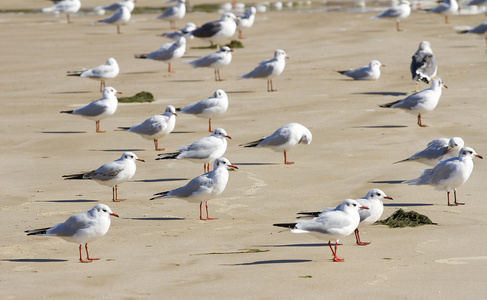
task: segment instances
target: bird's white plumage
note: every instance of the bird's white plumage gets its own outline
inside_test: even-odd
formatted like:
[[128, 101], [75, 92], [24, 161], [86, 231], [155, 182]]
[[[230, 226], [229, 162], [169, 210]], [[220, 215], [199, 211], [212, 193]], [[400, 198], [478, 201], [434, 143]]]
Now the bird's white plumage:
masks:
[[395, 6], [391, 7], [379, 14], [371, 18], [373, 19], [386, 18], [393, 18], [397, 20], [407, 18], [410, 14], [411, 13], [410, 2], [406, 0], [401, 0], [399, 4]]
[[68, 13], [74, 13], [78, 12], [81, 6], [81, 2], [78, 0], [64, 0], [59, 2], [58, 2], [52, 6], [47, 8], [43, 8], [42, 11], [46, 13], [50, 12], [53, 13], [61, 13], [59, 12]]
[[128, 23], [131, 17], [131, 13], [129, 9], [125, 6], [121, 6], [119, 10], [116, 13], [109, 17], [98, 22], [105, 23], [116, 25], [123, 25]]
[[160, 139], [166, 136], [172, 132], [175, 126], [176, 122], [176, 112], [175, 108], [171, 105], [169, 105], [163, 114], [156, 115], [151, 117], [147, 119], [143, 122], [139, 124], [133, 126], [128, 129], [129, 132], [135, 133], [148, 140]]
[[161, 46], [158, 50], [148, 53], [145, 58], [148, 59], [163, 61], [169, 62], [174, 59], [180, 58], [183, 56], [186, 49], [186, 37], [180, 37], [177, 42], [171, 43], [166, 43]]
[[203, 100], [195, 102], [181, 108], [180, 107], [180, 112], [186, 114], [191, 114], [197, 117], [210, 119], [214, 117], [222, 114], [226, 112], [228, 108], [228, 97], [225, 91], [219, 89], [214, 92], [211, 96]]
[[253, 78], [270, 79], [279, 76], [283, 71], [285, 67], [285, 59], [288, 58], [287, 54], [283, 50], [279, 49], [274, 51], [274, 58], [260, 62], [256, 68], [248, 73], [243, 75], [239, 76], [239, 78], [245, 78], [243, 79]]
[[186, 62], [194, 68], [206, 67], [211, 68], [217, 70], [230, 64], [232, 60], [232, 50], [227, 46], [223, 46], [217, 51], [208, 55], [192, 61]]
[[115, 12], [119, 11], [122, 6], [126, 6], [130, 13], [131, 12], [133, 11], [135, 7], [134, 0], [123, 0], [104, 6], [98, 6], [93, 9], [99, 14], [105, 14], [106, 11]]
[[271, 149], [277, 152], [283, 151], [287, 151], [298, 144], [310, 144], [312, 140], [312, 135], [310, 131], [304, 126], [300, 124], [296, 123], [291, 123], [281, 127], [274, 132], [270, 135], [262, 139], [255, 147], [266, 147]]
[[172, 22], [184, 18], [184, 17], [186, 13], [186, 4], [185, 6], [186, 1], [184, 0], [179, 0], [176, 2], [178, 2], [176, 6], [171, 7], [165, 10], [162, 14], [157, 17], [157, 19], [161, 19]]
[[85, 106], [72, 111], [72, 114], [78, 115], [91, 120], [98, 121], [106, 118], [112, 115], [116, 112], [118, 105], [118, 100], [116, 96], [117, 91], [112, 87], [105, 87], [103, 90], [103, 97]]
[[232, 37], [235, 33], [237, 27], [236, 20], [236, 16], [232, 13], [226, 12], [221, 15], [220, 20], [208, 22], [204, 24], [200, 27], [192, 31], [192, 35], [195, 37], [210, 41], [212, 44], [224, 41]]
[[413, 161], [420, 162], [432, 166], [436, 165], [441, 160], [458, 156], [458, 154], [461, 148], [464, 147], [464, 142], [462, 138], [458, 137], [454, 137], [450, 139], [444, 138], [435, 139], [428, 143], [426, 148], [417, 152], [408, 158], [397, 162]]
[[356, 69], [352, 69], [347, 71], [339, 71], [344, 75], [350, 77], [356, 80], [375, 80], [379, 79], [381, 73], [380, 68], [384, 65], [377, 60], [372, 60], [369, 64], [368, 66], [361, 67]]

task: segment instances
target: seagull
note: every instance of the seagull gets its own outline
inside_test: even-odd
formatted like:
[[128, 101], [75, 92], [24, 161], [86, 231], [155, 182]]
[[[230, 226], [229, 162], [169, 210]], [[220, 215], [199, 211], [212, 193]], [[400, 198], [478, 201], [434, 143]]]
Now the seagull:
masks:
[[[96, 204], [93, 208], [86, 212], [74, 215], [68, 218], [64, 223], [60, 223], [51, 227], [24, 231], [29, 235], [50, 236], [57, 236], [69, 242], [77, 243], [79, 244], [80, 262], [85, 263], [89, 263], [95, 260], [99, 260], [99, 258], [92, 258], [89, 256], [87, 243], [94, 241], [107, 233], [110, 227], [111, 221], [110, 216], [120, 217], [114, 213], [106, 204]], [[87, 260], [82, 259], [82, 244], [85, 244]]]
[[81, 173], [61, 176], [67, 180], [77, 179], [88, 180], [93, 180], [99, 183], [99, 184], [112, 187], [113, 202], [119, 202], [126, 199], [118, 199], [118, 185], [131, 179], [135, 175], [136, 169], [136, 161], [144, 162], [144, 161], [131, 152], [124, 152], [120, 158], [114, 161], [107, 163], [96, 169], [85, 173]]
[[230, 64], [232, 59], [232, 54], [230, 53], [234, 51], [227, 46], [223, 46], [217, 51], [213, 53], [195, 60], [187, 62], [189, 64], [194, 68], [205, 67], [214, 68], [215, 81], [222, 81], [219, 70], [224, 67]]
[[168, 62], [168, 72], [171, 73], [175, 72], [171, 70], [171, 60], [178, 58], [180, 58], [184, 55], [186, 48], [186, 41], [185, 37], [180, 37], [179, 40], [173, 43], [166, 43], [161, 46], [158, 50], [151, 52], [147, 54], [143, 54], [135, 55], [135, 58], [144, 59], [149, 59], [163, 61]]
[[396, 25], [397, 31], [402, 31], [399, 26], [400, 19], [404, 19], [406, 18], [410, 15], [411, 11], [411, 5], [409, 1], [405, 0], [401, 0], [399, 4], [396, 6], [392, 7], [377, 15], [371, 18], [372, 19], [387, 18], [395, 18], [396, 20]]
[[421, 127], [427, 127], [427, 125], [421, 123], [421, 115], [431, 111], [435, 109], [441, 96], [442, 90], [443, 87], [448, 88], [444, 84], [442, 79], [437, 77], [434, 80], [429, 88], [418, 92], [411, 95], [404, 99], [381, 105], [379, 107], [388, 108], [399, 108], [404, 110], [412, 114], [418, 114], [418, 122], [417, 124]]
[[66, 113], [70, 114], [79, 115], [88, 119], [96, 121], [96, 133], [102, 133], [106, 131], [100, 131], [100, 120], [104, 119], [112, 115], [116, 112], [118, 104], [118, 100], [115, 95], [121, 93], [116, 90], [112, 87], [105, 87], [103, 90], [102, 98], [92, 102], [87, 105], [77, 109], [73, 110], [65, 111], [61, 111], [61, 113]]
[[412, 75], [412, 79], [416, 84], [416, 92], [418, 92], [418, 83], [420, 80], [425, 82], [425, 83], [429, 84], [432, 79], [436, 76], [437, 72], [437, 67], [436, 60], [431, 48], [431, 44], [427, 41], [422, 41], [420, 44], [418, 49], [412, 57], [410, 69]]
[[108, 79], [115, 78], [119, 73], [119, 67], [117, 61], [113, 58], [109, 58], [106, 63], [95, 68], [91, 69], [84, 69], [80, 71], [68, 71], [66, 76], [75, 76], [84, 77], [100, 81], [100, 92], [102, 92], [105, 87], [105, 80]]
[[[161, 19], [166, 20], [170, 22], [170, 26], [171, 30], [176, 28], [175, 23], [176, 20], [180, 20], [181, 19], [185, 16], [186, 10], [186, 0], [177, 0], [177, 5], [169, 8], [165, 10], [162, 14], [157, 17], [157, 19]], [[171, 2], [176, 0], [169, 0], [167, 3]]]
[[215, 116], [220, 115], [226, 112], [228, 107], [228, 97], [224, 90], [219, 89], [214, 92], [212, 96], [203, 100], [196, 102], [190, 104], [181, 108], [175, 109], [178, 111], [185, 114], [192, 114], [197, 117], [209, 119], [209, 132], [212, 132], [211, 123], [211, 119]]
[[[487, 34], [487, 21], [483, 22], [477, 26], [469, 29], [467, 30], [460, 31], [459, 33], [476, 34]], [[485, 35], [485, 36], [486, 46], [487, 44], [487, 35]]]
[[385, 66], [377, 60], [372, 60], [369, 64], [368, 66], [361, 67], [357, 69], [352, 69], [345, 71], [338, 71], [338, 74], [339, 73], [352, 78], [355, 80], [375, 80], [379, 79], [380, 75], [380, 68]]
[[289, 57], [283, 50], [277, 49], [279, 50], [275, 50], [273, 59], [267, 60], [260, 62], [256, 68], [247, 74], [241, 75], [238, 79], [242, 78], [246, 79], [251, 78], [258, 78], [267, 79], [267, 92], [277, 91], [273, 89], [272, 78], [279, 76], [283, 71], [285, 67], [285, 59], [289, 59]]
[[[371, 242], [361, 242], [359, 234], [359, 229], [375, 223], [381, 216], [383, 212], [383, 204], [382, 200], [385, 199], [393, 200], [393, 198], [386, 195], [382, 190], [378, 189], [372, 189], [368, 191], [365, 197], [356, 200], [359, 204], [363, 206], [368, 207], [368, 209], [360, 210], [359, 212], [360, 218], [360, 222], [358, 226], [355, 230], [356, 243], [359, 245], [367, 245]], [[318, 212], [302, 212], [297, 214], [308, 216], [317, 217], [323, 214], [337, 208], [331, 207]]]
[[220, 20], [208, 22], [204, 24], [200, 27], [192, 31], [191, 34], [195, 37], [210, 41], [211, 45], [230, 38], [234, 36], [237, 26], [236, 21], [238, 21], [235, 15], [229, 12], [222, 13], [222, 15]]
[[396, 163], [412, 161], [420, 162], [431, 166], [435, 166], [438, 162], [442, 160], [446, 157], [456, 157], [463, 146], [464, 148], [464, 142], [462, 138], [458, 137], [454, 137], [450, 139], [442, 138], [436, 139], [428, 143], [426, 148], [422, 150], [417, 152], [408, 158], [406, 159], [395, 162]]
[[111, 16], [103, 20], [97, 21], [103, 23], [113, 24], [117, 26], [117, 33], [121, 35], [120, 29], [120, 25], [124, 25], [127, 24], [131, 17], [131, 14], [129, 10], [126, 6], [122, 6], [118, 12], [117, 12]]
[[[356, 201], [351, 199], [347, 199], [333, 210], [326, 212], [311, 220], [298, 220], [294, 223], [283, 223], [273, 224], [273, 226], [291, 228], [291, 232], [296, 233], [309, 233], [321, 239], [328, 240], [328, 244], [334, 257], [333, 262], [341, 262], [345, 261], [337, 256], [337, 247], [339, 238], [350, 235], [356, 229], [360, 222], [359, 210], [364, 209], [368, 209], [368, 207], [362, 205]], [[335, 249], [332, 248], [331, 241], [335, 241]]]
[[[462, 185], [467, 181], [473, 170], [473, 157], [477, 157], [483, 160], [483, 157], [477, 154], [475, 150], [469, 147], [463, 147], [460, 151], [458, 157], [448, 159], [440, 162], [433, 168], [424, 170], [420, 177], [402, 182], [411, 185], [433, 185], [437, 191], [445, 190], [447, 193], [448, 206], [464, 205], [466, 203], [461, 203], [457, 202], [456, 189]], [[454, 192], [454, 203], [450, 205], [449, 195], [452, 188]]]
[[72, 23], [70, 19], [70, 14], [73, 14], [78, 12], [81, 6], [81, 4], [80, 0], [64, 0], [59, 2], [48, 8], [43, 8], [42, 11], [44, 13], [54, 13], [59, 14], [57, 13], [63, 12], [67, 14], [67, 21], [68, 23]]
[[121, 129], [138, 134], [142, 137], [148, 140], [154, 140], [155, 151], [161, 151], [166, 149], [158, 147], [158, 140], [170, 134], [173, 130], [175, 126], [177, 113], [173, 105], [169, 105], [165, 110], [164, 114], [161, 114], [150, 117], [140, 124], [129, 127], [118, 127]]
[[122, 0], [106, 6], [98, 6], [94, 8], [94, 9], [97, 13], [101, 15], [105, 14], [106, 11], [115, 12], [119, 11], [122, 6], [124, 6], [128, 8], [129, 12], [132, 12], [134, 9], [136, 0]]
[[445, 15], [445, 24], [448, 24], [448, 15], [458, 14], [459, 6], [456, 0], [445, 0], [436, 7], [428, 11], [428, 12], [441, 14]]
[[240, 21], [237, 21], [237, 29], [239, 34], [238, 37], [240, 39], [245, 39], [242, 35], [242, 30], [245, 29], [252, 27], [253, 23], [254, 23], [255, 17], [257, 11], [255, 7], [249, 7], [245, 12], [244, 14], [237, 17]]
[[477, 5], [477, 6], [482, 5], [487, 5], [487, 0], [473, 0], [469, 1], [466, 5], [465, 3], [466, 6]]
[[179, 152], [159, 154], [160, 157], [155, 160], [178, 159], [185, 159], [196, 162], [204, 162], [204, 173], [209, 172], [210, 162], [220, 157], [225, 153], [227, 146], [226, 138], [231, 139], [224, 129], [220, 128], [216, 128], [210, 136], [201, 138], [189, 145], [180, 147], [178, 151]]
[[[230, 163], [230, 161], [223, 157], [215, 159], [213, 170], [192, 179], [189, 183], [184, 186], [168, 191], [157, 193], [149, 200], [153, 200], [159, 198], [169, 198], [173, 197], [183, 199], [191, 202], [196, 201], [200, 201], [200, 220], [212, 220], [216, 218], [210, 218], [208, 212], [208, 203], [207, 201], [212, 199], [219, 195], [224, 191], [228, 181], [229, 175], [228, 168], [234, 169], [238, 169], [238, 167]], [[203, 218], [202, 211], [203, 201], [205, 201], [206, 211], [206, 218]]]
[[287, 151], [293, 147], [298, 144], [310, 144], [312, 139], [312, 134], [307, 128], [300, 124], [296, 123], [291, 123], [281, 127], [269, 136], [255, 141], [239, 145], [245, 147], [268, 147], [277, 152], [283, 151], [284, 155], [284, 164], [294, 164], [294, 162], [289, 162], [287, 159]]
[[194, 37], [191, 33], [195, 28], [196, 30], [196, 26], [194, 23], [188, 22], [185, 26], [185, 27], [179, 30], [172, 32], [162, 34], [161, 36], [165, 37], [174, 41], [178, 41], [180, 37], [184, 37], [187, 39], [193, 39]]

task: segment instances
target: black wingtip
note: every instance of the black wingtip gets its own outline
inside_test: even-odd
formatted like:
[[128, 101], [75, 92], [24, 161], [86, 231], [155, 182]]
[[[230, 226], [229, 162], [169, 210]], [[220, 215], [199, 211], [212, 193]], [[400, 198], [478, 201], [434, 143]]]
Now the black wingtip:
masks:
[[291, 228], [295, 228], [296, 224], [297, 223], [277, 223], [275, 224], [272, 225], [278, 227]]
[[70, 110], [68, 111], [60, 111], [60, 113], [66, 113], [71, 114], [75, 111], [74, 110]]

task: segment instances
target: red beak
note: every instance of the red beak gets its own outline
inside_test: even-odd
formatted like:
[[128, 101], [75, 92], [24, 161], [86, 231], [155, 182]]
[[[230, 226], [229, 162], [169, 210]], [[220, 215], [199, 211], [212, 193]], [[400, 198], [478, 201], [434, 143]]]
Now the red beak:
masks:
[[135, 159], [138, 161], [145, 162], [145, 160], [139, 158]]
[[117, 217], [118, 217], [120, 216], [115, 213], [111, 213], [110, 215]]
[[387, 196], [385, 196], [384, 199], [394, 200], [392, 199], [394, 198]]
[[369, 209], [369, 208], [365, 206], [361, 206], [360, 209]]

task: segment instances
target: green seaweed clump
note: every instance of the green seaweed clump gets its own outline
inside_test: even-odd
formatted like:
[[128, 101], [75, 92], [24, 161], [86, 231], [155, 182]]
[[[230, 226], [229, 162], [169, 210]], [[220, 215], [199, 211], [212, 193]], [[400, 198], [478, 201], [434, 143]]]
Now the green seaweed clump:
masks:
[[425, 225], [437, 225], [434, 223], [426, 216], [413, 211], [406, 212], [402, 209], [399, 209], [386, 219], [378, 221], [376, 223], [389, 226], [390, 228], [394, 228], [413, 227]]
[[154, 101], [154, 97], [152, 93], [148, 92], [142, 91], [131, 97], [122, 97], [118, 98], [118, 102], [123, 103], [137, 103], [152, 102]]
[[202, 12], [209, 13], [216, 12], [220, 9], [220, 5], [218, 4], [196, 4], [198, 5], [193, 5], [191, 9], [192, 12]]

